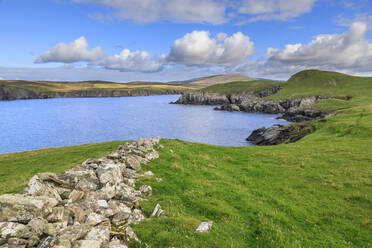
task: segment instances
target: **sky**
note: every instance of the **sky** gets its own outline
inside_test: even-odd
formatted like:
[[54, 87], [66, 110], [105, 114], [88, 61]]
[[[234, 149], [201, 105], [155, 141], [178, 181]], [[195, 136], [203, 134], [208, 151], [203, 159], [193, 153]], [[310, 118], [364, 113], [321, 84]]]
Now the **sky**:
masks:
[[191, 0], [16, 0], [0, 0], [0, 79], [50, 80], [59, 81], [102, 80], [121, 82], [137, 81], [172, 81], [212, 75], [236, 73], [254, 77], [285, 80], [295, 73], [305, 69], [317, 69], [338, 71], [354, 75], [372, 76], [372, 0]]

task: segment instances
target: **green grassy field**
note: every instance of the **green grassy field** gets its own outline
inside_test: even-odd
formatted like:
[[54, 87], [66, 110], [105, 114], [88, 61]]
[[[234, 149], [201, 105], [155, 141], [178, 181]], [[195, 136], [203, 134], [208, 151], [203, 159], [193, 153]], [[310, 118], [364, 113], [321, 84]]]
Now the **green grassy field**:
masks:
[[238, 82], [234, 82], [222, 84], [213, 85], [202, 89], [202, 91], [208, 92], [219, 93], [228, 93], [226, 94], [239, 93], [249, 91], [256, 93], [257, 93], [266, 89], [272, 87], [283, 84], [283, 82], [278, 81], [258, 80], [254, 80], [256, 81]]
[[[264, 147], [223, 147], [172, 140], [161, 140], [165, 148], [160, 150], [160, 158], [144, 166], [144, 170], [150, 170], [163, 179], [161, 183], [152, 178], [141, 179], [137, 186], [144, 184], [152, 185], [154, 195], [140, 204], [147, 217], [159, 202], [169, 218], [154, 218], [132, 227], [138, 236], [152, 247], [279, 247], [287, 248], [294, 247], [372, 247], [372, 78], [360, 78], [327, 72], [306, 71], [292, 77], [278, 94], [271, 97], [275, 99], [311, 95], [323, 95], [335, 97], [350, 96], [350, 101], [335, 99], [319, 102], [319, 106], [333, 111], [331, 116], [326, 118], [326, 122], [315, 122], [316, 131], [295, 143]], [[116, 148], [120, 142], [104, 143], [0, 155], [0, 193], [19, 191], [31, 176], [40, 171], [61, 172], [90, 157], [98, 157]], [[211, 233], [198, 234], [194, 232], [201, 221], [214, 221]]]

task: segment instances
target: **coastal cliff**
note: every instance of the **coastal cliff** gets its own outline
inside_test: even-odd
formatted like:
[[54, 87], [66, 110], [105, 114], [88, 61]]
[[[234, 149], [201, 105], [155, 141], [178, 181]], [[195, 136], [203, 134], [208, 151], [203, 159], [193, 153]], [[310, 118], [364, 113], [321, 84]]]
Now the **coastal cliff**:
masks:
[[223, 105], [220, 107], [216, 107], [215, 110], [233, 111], [252, 112], [257, 112], [275, 114], [283, 114], [282, 118], [289, 121], [296, 122], [307, 121], [322, 118], [326, 116], [328, 112], [309, 108], [305, 108], [305, 106], [309, 106], [314, 104], [320, 100], [325, 99], [325, 97], [317, 96], [296, 99], [274, 100], [267, 100], [263, 98], [274, 94], [280, 90], [280, 86], [274, 88], [270, 88], [258, 93], [246, 92], [239, 94], [232, 94], [212, 93], [199, 91], [182, 93], [182, 96], [173, 104], [184, 104], [207, 105]]
[[20, 88], [5, 86], [7, 85], [0, 85], [0, 100], [6, 100], [29, 99], [35, 99], [58, 98], [68, 98], [91, 97], [114, 97], [137, 96], [162, 95], [171, 94], [181, 94], [182, 91], [174, 89], [163, 89], [159, 90], [143, 89], [121, 90], [123, 89], [100, 89], [78, 90], [64, 92], [62, 91], [37, 92]]
[[255, 93], [251, 91], [247, 91], [242, 93], [236, 94], [215, 93], [211, 92], [199, 91], [189, 91], [182, 94], [182, 96], [173, 104], [179, 104], [202, 105], [215, 105], [234, 104], [238, 104], [252, 98], [261, 98], [266, 97], [272, 95], [276, 93], [281, 89], [280, 85], [274, 87], [268, 88], [259, 92]]

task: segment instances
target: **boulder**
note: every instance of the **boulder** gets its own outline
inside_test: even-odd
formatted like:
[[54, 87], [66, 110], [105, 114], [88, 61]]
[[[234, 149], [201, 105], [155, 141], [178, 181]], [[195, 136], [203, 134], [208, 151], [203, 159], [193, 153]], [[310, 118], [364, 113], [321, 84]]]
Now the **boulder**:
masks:
[[213, 222], [211, 221], [207, 221], [209, 222], [202, 222], [198, 227], [195, 232], [199, 233], [210, 232], [212, 227]]

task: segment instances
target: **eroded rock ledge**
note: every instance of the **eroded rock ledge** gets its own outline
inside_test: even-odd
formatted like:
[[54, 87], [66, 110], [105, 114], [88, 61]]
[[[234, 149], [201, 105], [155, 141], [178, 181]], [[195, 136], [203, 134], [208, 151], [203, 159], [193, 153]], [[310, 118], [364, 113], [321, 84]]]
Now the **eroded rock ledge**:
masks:
[[[100, 159], [90, 159], [61, 175], [57, 175], [53, 173], [40, 173], [31, 178], [27, 187], [19, 194], [6, 194], [0, 196], [0, 247], [12, 247], [67, 248], [71, 247], [78, 248], [98, 248], [102, 247], [115, 248], [126, 248], [131, 239], [139, 240], [128, 225], [142, 222], [146, 218], [138, 207], [143, 195], [151, 196], [151, 186], [142, 186], [139, 191], [135, 189], [136, 179], [141, 176], [141, 164], [160, 157], [155, 148], [159, 142], [160, 138], [140, 139], [136, 142], [129, 142], [122, 145], [115, 151]], [[121, 228], [122, 232], [113, 232], [111, 227]]]

